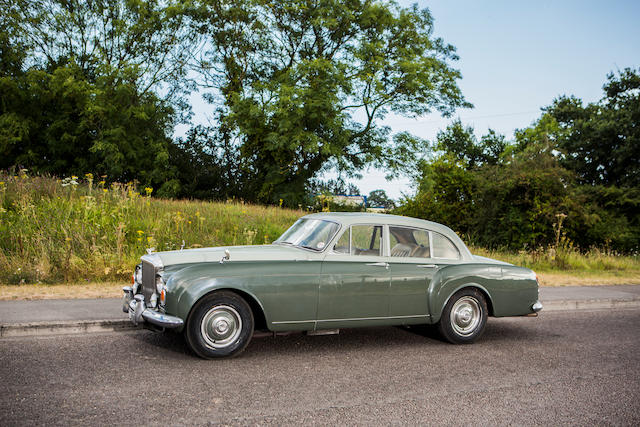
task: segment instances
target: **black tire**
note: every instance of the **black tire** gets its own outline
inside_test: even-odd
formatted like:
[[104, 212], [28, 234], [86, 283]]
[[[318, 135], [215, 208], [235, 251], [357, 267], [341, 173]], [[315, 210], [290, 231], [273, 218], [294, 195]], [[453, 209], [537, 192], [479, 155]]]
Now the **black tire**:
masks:
[[235, 293], [224, 291], [219, 291], [208, 295], [196, 303], [189, 317], [185, 330], [186, 341], [193, 352], [200, 357], [207, 359], [236, 356], [244, 350], [250, 341], [254, 330], [254, 318], [250, 307], [244, 299]]
[[447, 341], [454, 344], [467, 344], [475, 342], [484, 332], [488, 314], [487, 304], [484, 295], [477, 288], [464, 288], [453, 294], [445, 306], [438, 324], [438, 329], [442, 337]]

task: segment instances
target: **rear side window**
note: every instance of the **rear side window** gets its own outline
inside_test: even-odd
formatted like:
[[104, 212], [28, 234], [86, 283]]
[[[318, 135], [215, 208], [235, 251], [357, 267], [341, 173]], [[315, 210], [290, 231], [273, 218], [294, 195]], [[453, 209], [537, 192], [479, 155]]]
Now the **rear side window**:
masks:
[[389, 228], [391, 251], [390, 253], [392, 257], [403, 257], [426, 258], [430, 258], [429, 232], [426, 230], [402, 227], [390, 226]]
[[460, 252], [452, 242], [448, 238], [441, 234], [436, 232], [432, 232], [432, 249], [434, 258], [455, 259], [460, 259]]

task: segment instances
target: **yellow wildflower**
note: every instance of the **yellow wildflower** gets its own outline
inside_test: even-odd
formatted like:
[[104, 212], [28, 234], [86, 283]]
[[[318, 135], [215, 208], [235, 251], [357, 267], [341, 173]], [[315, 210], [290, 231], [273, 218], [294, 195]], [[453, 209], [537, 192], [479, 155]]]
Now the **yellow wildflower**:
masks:
[[140, 235], [144, 234], [144, 231], [142, 230], [137, 230], [138, 235]]
[[108, 189], [104, 188], [106, 189], [103, 189], [103, 192], [106, 193], [108, 192]]
[[150, 196], [153, 190], [151, 187], [145, 187], [145, 189], [144, 189], [148, 197], [149, 196]]

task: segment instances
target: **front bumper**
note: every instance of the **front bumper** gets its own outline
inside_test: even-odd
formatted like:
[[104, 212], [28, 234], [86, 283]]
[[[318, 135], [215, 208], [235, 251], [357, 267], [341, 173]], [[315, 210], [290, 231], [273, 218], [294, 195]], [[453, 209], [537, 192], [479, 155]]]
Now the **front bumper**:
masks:
[[184, 321], [178, 317], [165, 314], [146, 307], [143, 294], [138, 294], [134, 295], [131, 287], [127, 286], [123, 288], [124, 293], [123, 300], [123, 304], [122, 308], [124, 312], [129, 314], [130, 320], [136, 325], [141, 324], [146, 322], [157, 327], [171, 329], [182, 327], [184, 323]]

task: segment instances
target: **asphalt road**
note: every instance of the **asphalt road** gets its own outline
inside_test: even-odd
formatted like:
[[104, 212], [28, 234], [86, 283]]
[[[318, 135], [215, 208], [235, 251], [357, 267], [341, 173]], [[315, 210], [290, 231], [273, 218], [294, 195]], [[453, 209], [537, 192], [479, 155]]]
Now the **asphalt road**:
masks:
[[61, 424], [65, 425], [138, 424], [188, 425], [199, 424], [428, 424], [591, 424], [640, 425], [640, 310], [544, 313], [538, 318], [490, 319], [484, 338], [475, 345], [455, 346], [438, 341], [429, 333], [388, 327], [346, 330], [335, 336], [307, 336], [299, 334], [254, 339], [240, 358], [204, 362], [188, 353], [180, 336], [155, 334], [146, 331], [0, 340], [0, 424], [5, 425]]

